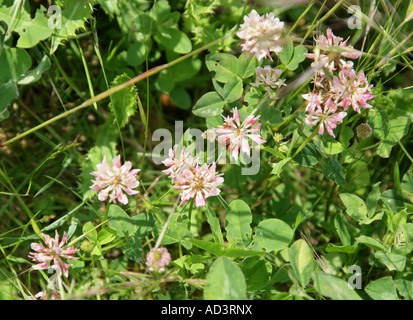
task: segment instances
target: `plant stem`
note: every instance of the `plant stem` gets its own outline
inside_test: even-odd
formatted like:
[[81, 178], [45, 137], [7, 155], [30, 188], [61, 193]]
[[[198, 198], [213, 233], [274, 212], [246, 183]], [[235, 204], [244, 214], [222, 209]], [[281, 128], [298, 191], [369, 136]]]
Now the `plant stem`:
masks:
[[175, 210], [180, 199], [180, 194], [179, 194], [171, 212], [161, 232], [153, 249], [153, 251], [156, 251], [159, 247], [162, 240], [165, 234], [166, 230], [168, 226], [172, 216], [175, 211]]
[[52, 118], [44, 122], [39, 125], [28, 130], [19, 135], [12, 138], [0, 145], [0, 147], [10, 144], [48, 125], [68, 116], [69, 115], [96, 103], [102, 100], [107, 98], [113, 94], [134, 84], [140, 81], [156, 74], [163, 70], [168, 68], [181, 62], [213, 46], [232, 33], [228, 33], [227, 35], [221, 38], [211, 42], [185, 55], [180, 57], [169, 63], [157, 66], [119, 85], [109, 89], [85, 101], [78, 106]]

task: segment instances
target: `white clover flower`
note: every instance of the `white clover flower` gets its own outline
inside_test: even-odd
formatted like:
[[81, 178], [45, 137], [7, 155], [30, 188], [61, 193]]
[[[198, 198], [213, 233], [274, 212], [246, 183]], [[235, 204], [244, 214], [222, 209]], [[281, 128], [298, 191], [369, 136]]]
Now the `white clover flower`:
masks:
[[42, 234], [45, 241], [46, 247], [39, 243], [31, 243], [31, 249], [36, 252], [30, 252], [29, 257], [34, 261], [39, 263], [32, 266], [32, 269], [37, 270], [48, 270], [48, 272], [56, 271], [55, 276], [61, 276], [62, 271], [66, 278], [68, 277], [68, 270], [71, 265], [63, 262], [62, 258], [65, 259], [72, 260], [79, 259], [73, 256], [73, 254], [80, 250], [73, 247], [73, 246], [64, 249], [63, 246], [65, 245], [67, 238], [66, 232], [64, 232], [63, 237], [59, 243], [59, 235], [57, 231], [55, 231], [55, 238], [51, 238], [48, 234]]
[[274, 69], [268, 65], [263, 68], [258, 66], [255, 70], [256, 74], [256, 82], [250, 85], [256, 87], [263, 86], [268, 93], [270, 98], [274, 98], [273, 93], [272, 95], [271, 89], [276, 89], [282, 86], [286, 86], [285, 80], [280, 78], [282, 71], [281, 69]]
[[127, 161], [121, 166], [120, 155], [113, 158], [110, 167], [108, 164], [105, 156], [100, 164], [97, 165], [97, 170], [90, 174], [97, 178], [94, 182], [92, 179], [93, 185], [89, 188], [99, 191], [98, 198], [101, 201], [106, 201], [108, 197], [110, 197], [110, 202], [116, 203], [116, 200], [123, 204], [128, 204], [128, 198], [124, 193], [124, 192], [129, 195], [134, 195], [140, 192], [132, 189], [139, 187], [139, 181], [135, 178], [140, 169], [131, 170], [132, 166], [132, 162]]
[[244, 41], [241, 45], [243, 51], [248, 52], [250, 57], [254, 53], [259, 61], [266, 56], [272, 60], [270, 52], [274, 52], [277, 54], [284, 49], [280, 46], [280, 39], [282, 30], [284, 26], [284, 22], [281, 22], [279, 18], [275, 18], [274, 13], [269, 13], [264, 16], [261, 16], [253, 9], [250, 14], [244, 17], [244, 23], [240, 25], [240, 30], [236, 33], [238, 37]]
[[237, 108], [233, 108], [233, 117], [220, 115], [224, 118], [224, 124], [218, 127], [215, 131], [219, 134], [218, 141], [227, 146], [232, 157], [237, 162], [240, 152], [243, 152], [249, 156], [250, 156], [250, 150], [249, 139], [260, 145], [265, 142], [259, 133], [261, 124], [256, 124], [260, 117], [248, 116], [243, 123], [241, 123], [239, 114]]

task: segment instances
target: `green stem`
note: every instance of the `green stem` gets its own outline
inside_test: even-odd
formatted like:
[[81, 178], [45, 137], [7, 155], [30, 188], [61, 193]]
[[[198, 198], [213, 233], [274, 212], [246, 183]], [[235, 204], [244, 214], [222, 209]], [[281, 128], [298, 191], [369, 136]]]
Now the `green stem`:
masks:
[[168, 68], [181, 62], [211, 47], [215, 45], [231, 33], [229, 33], [222, 38], [218, 39], [203, 46], [185, 55], [180, 57], [169, 63], [157, 66], [119, 85], [109, 89], [85, 101], [78, 106], [52, 118], [46, 121], [41, 124], [26, 131], [21, 134], [10, 139], [0, 145], [0, 147], [3, 146], [8, 145], [38, 130], [67, 116], [107, 98], [113, 94], [126, 88], [140, 81], [156, 74], [163, 70]]

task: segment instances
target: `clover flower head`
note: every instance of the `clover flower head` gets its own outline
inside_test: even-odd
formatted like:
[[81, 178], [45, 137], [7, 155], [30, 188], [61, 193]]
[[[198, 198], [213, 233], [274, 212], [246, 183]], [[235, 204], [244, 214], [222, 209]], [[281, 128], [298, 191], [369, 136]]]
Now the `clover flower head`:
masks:
[[286, 86], [285, 81], [284, 79], [280, 79], [280, 74], [281, 76], [282, 70], [280, 69], [274, 69], [270, 66], [268, 65], [263, 68], [258, 66], [255, 70], [256, 74], [256, 81], [255, 83], [251, 83], [251, 85], [255, 87], [264, 86], [264, 88], [268, 93], [270, 98], [273, 98], [273, 93], [272, 95], [271, 89], [274, 89], [279, 88], [282, 86]]
[[353, 48], [353, 46], [347, 44], [349, 38], [343, 41], [343, 38], [334, 35], [330, 27], [327, 30], [327, 36], [321, 35], [315, 40], [319, 49], [313, 53], [305, 54], [306, 57], [314, 60], [311, 66], [317, 69], [320, 74], [324, 74], [323, 68], [327, 69], [332, 74], [337, 68], [341, 70], [353, 68], [353, 62], [345, 60], [342, 58], [355, 59], [360, 58], [361, 53]]
[[193, 199], [197, 208], [205, 206], [207, 197], [216, 196], [220, 194], [220, 189], [217, 187], [224, 183], [223, 174], [217, 174], [216, 168], [216, 164], [215, 162], [208, 166], [205, 162], [201, 167], [198, 163], [194, 168], [186, 167], [181, 174], [178, 181], [177, 180], [178, 185], [173, 187], [174, 189], [181, 190], [181, 205]]
[[160, 272], [164, 272], [167, 265], [169, 265], [171, 258], [170, 254], [166, 248], [157, 248], [155, 251], [153, 247], [147, 254], [146, 259], [146, 264], [148, 268], [149, 271], [154, 271], [155, 269]]
[[357, 76], [353, 68], [350, 70], [344, 70], [340, 72], [338, 77], [334, 76], [332, 85], [331, 89], [335, 96], [337, 100], [340, 99], [339, 105], [343, 106], [345, 112], [351, 105], [355, 112], [360, 113], [360, 108], [372, 108], [372, 106], [366, 102], [375, 97], [371, 92], [373, 85], [369, 85], [366, 77], [363, 71], [360, 71]]
[[102, 162], [96, 166], [97, 170], [91, 173], [97, 180], [92, 180], [93, 184], [90, 188], [94, 190], [100, 191], [97, 198], [101, 201], [106, 201], [109, 196], [109, 202], [117, 203], [116, 201], [126, 205], [128, 202], [128, 197], [124, 194], [134, 195], [140, 192], [133, 190], [139, 186], [139, 181], [135, 178], [140, 169], [135, 169], [131, 170], [132, 166], [132, 162], [126, 161], [122, 166], [120, 159], [120, 154], [112, 159], [110, 166], [106, 160], [106, 156], [104, 156]]
[[165, 159], [162, 163], [169, 168], [162, 171], [164, 173], [170, 176], [172, 183], [176, 183], [176, 181], [180, 176], [182, 171], [187, 167], [193, 167], [197, 164], [199, 159], [195, 158], [192, 153], [186, 151], [184, 146], [181, 149], [179, 153], [179, 145], [176, 144], [173, 148], [168, 151], [169, 158]]
[[268, 13], [265, 15], [261, 16], [254, 10], [252, 10], [249, 15], [244, 16], [244, 23], [240, 25], [240, 29], [236, 34], [240, 39], [244, 40], [241, 46], [243, 51], [249, 52], [249, 56], [255, 54], [259, 61], [266, 56], [272, 60], [270, 52], [274, 52], [277, 53], [283, 50], [280, 44], [281, 33], [284, 26], [284, 22], [274, 16], [274, 13]]
[[192, 199], [194, 200], [196, 207], [201, 207], [206, 205], [206, 199], [211, 196], [216, 196], [221, 192], [217, 187], [223, 183], [224, 179], [220, 176], [224, 174], [217, 174], [215, 161], [213, 164], [209, 165], [205, 163], [201, 166], [199, 164], [199, 159], [194, 157], [192, 153], [186, 152], [184, 147], [178, 155], [177, 154], [178, 145], [175, 145], [174, 148], [169, 150], [169, 158], [163, 161], [163, 164], [170, 167], [162, 172], [167, 173], [175, 185], [173, 188], [177, 190], [181, 190], [181, 205]]
[[316, 126], [320, 121], [320, 126], [318, 132], [319, 136], [324, 134], [324, 127], [331, 136], [335, 137], [333, 130], [342, 122], [347, 113], [342, 111], [343, 112], [337, 112], [338, 106], [329, 98], [325, 103], [317, 102], [313, 107], [307, 108], [308, 114], [306, 115], [305, 122], [307, 125]]
[[72, 246], [64, 249], [63, 246], [65, 245], [67, 238], [66, 232], [64, 232], [63, 237], [59, 243], [59, 235], [57, 231], [55, 233], [55, 237], [53, 238], [46, 234], [42, 234], [44, 238], [46, 247], [39, 243], [31, 243], [31, 249], [35, 252], [30, 252], [29, 257], [34, 261], [39, 263], [32, 266], [32, 269], [37, 270], [48, 270], [48, 272], [56, 271], [56, 275], [60, 276], [63, 273], [67, 279], [68, 276], [68, 270], [71, 265], [63, 262], [62, 257], [63, 259], [74, 260], [79, 258], [72, 256], [80, 249], [76, 249]]
[[260, 135], [260, 130], [261, 124], [256, 124], [261, 116], [255, 117], [252, 115], [247, 116], [243, 123], [241, 123], [239, 114], [237, 108], [233, 108], [233, 117], [220, 115], [224, 118], [224, 124], [218, 127], [215, 131], [219, 134], [218, 141], [227, 146], [232, 157], [237, 162], [240, 152], [244, 152], [248, 156], [250, 156], [250, 150], [249, 139], [258, 144], [262, 144], [266, 142]]

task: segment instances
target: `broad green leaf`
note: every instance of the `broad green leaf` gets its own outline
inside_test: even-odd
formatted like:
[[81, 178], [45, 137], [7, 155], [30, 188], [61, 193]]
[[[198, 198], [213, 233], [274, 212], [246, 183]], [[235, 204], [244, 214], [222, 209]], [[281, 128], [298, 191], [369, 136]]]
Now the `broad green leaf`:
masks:
[[[189, 222], [187, 216], [180, 213], [177, 211], [172, 214], [171, 219], [161, 243], [162, 245], [166, 245], [176, 243], [182, 243], [189, 250], [192, 246], [191, 242], [188, 240], [194, 238], [192, 234], [188, 229]], [[156, 232], [156, 236], [158, 235], [164, 224], [155, 223], [155, 227], [154, 231]]]
[[244, 275], [240, 267], [236, 263], [225, 257], [219, 257], [212, 265], [206, 277], [206, 281], [204, 291], [204, 300], [243, 300], [247, 299], [246, 291], [247, 287]]
[[81, 29], [85, 29], [85, 23], [87, 20], [92, 18], [91, 14], [92, 10], [91, 4], [82, 0], [73, 0], [69, 1], [66, 1], [64, 9], [62, 10], [61, 17], [60, 26], [56, 26], [53, 33], [52, 38], [50, 53], [52, 55], [62, 43], [70, 37], [76, 36], [76, 32]]
[[[128, 122], [130, 117], [136, 112], [137, 108], [136, 90], [135, 86], [131, 85], [111, 95], [111, 101], [109, 105], [110, 108], [115, 117], [116, 120], [121, 128], [125, 126]], [[116, 77], [113, 81], [111, 85], [112, 88], [125, 82], [130, 80], [130, 77], [124, 74]]]
[[190, 40], [186, 34], [175, 28], [163, 28], [159, 26], [158, 28], [159, 32], [155, 36], [155, 40], [161, 45], [177, 53], [184, 54], [189, 53], [192, 49], [192, 44]]
[[130, 46], [127, 51], [127, 60], [128, 64], [135, 67], [140, 65], [144, 62], [145, 62], [146, 57], [146, 53], [145, 42], [143, 41], [138, 41]]
[[179, 87], [174, 87], [170, 92], [170, 97], [173, 103], [178, 107], [182, 109], [189, 110], [192, 106], [192, 102], [191, 97], [187, 91], [183, 88]]
[[224, 242], [222, 233], [219, 220], [216, 214], [213, 210], [210, 205], [207, 204], [205, 213], [206, 213], [207, 222], [209, 223], [213, 237], [214, 237], [216, 243], [218, 243], [223, 244]]
[[264, 249], [268, 251], [279, 251], [287, 247], [291, 241], [293, 237], [293, 231], [288, 224], [281, 220], [277, 219], [267, 219], [260, 222], [258, 226], [255, 229], [255, 234], [253, 238], [255, 243], [255, 249], [257, 250]]
[[130, 259], [136, 262], [139, 262], [142, 258], [142, 245], [140, 237], [136, 234], [132, 234], [127, 237], [125, 242], [123, 246], [122, 247], [122, 252]]
[[253, 74], [254, 76], [257, 60], [253, 55], [249, 57], [247, 53], [245, 52], [239, 56], [238, 61], [238, 68], [237, 66], [238, 71], [238, 75], [243, 79], [250, 78]]
[[403, 178], [401, 186], [403, 191], [407, 193], [409, 193], [413, 195], [413, 171], [411, 170], [406, 172]]
[[292, 58], [288, 64], [287, 65], [287, 69], [292, 70], [296, 70], [301, 62], [305, 60], [306, 58], [305, 54], [308, 52], [307, 48], [301, 45], [299, 45], [294, 47], [294, 53]]
[[397, 279], [393, 281], [396, 286], [396, 287], [400, 294], [402, 296], [407, 300], [413, 300], [413, 283], [411, 280], [401, 279]]
[[399, 300], [399, 298], [397, 294], [396, 287], [393, 281], [392, 277], [388, 276], [389, 277], [384, 277], [374, 281], [372, 281], [366, 286], [365, 291], [373, 300]]
[[4, 120], [5, 119], [9, 116], [9, 111], [5, 109], [10, 105], [13, 100], [18, 97], [18, 92], [17, 85], [11, 80], [6, 83], [0, 83], [0, 120]]
[[116, 239], [116, 235], [117, 233], [116, 229], [109, 227], [105, 227], [98, 232], [97, 239], [98, 237], [98, 242], [102, 245], [104, 245], [111, 242]]
[[334, 221], [334, 225], [338, 235], [339, 235], [341, 241], [344, 246], [351, 245], [351, 236], [348, 230], [348, 226], [344, 216], [344, 215], [340, 212], [335, 215]]
[[315, 272], [313, 276], [314, 280], [314, 286], [317, 291], [322, 295], [330, 298], [334, 300], [362, 300], [358, 294], [354, 290], [350, 288], [348, 283], [342, 279], [339, 278], [333, 275], [320, 272]]
[[263, 258], [257, 257], [249, 257], [244, 260], [241, 265], [245, 276], [247, 287], [247, 291], [254, 291], [259, 290], [270, 284], [271, 277], [272, 271], [272, 265]]
[[301, 239], [299, 239], [292, 244], [289, 250], [289, 256], [291, 265], [302, 287], [306, 287], [310, 280], [312, 276], [312, 272], [314, 271], [315, 264], [315, 260], [311, 249], [305, 241]]
[[378, 200], [380, 199], [381, 192], [380, 194], [380, 188], [379, 188], [381, 183], [379, 182], [374, 185], [373, 186], [371, 191], [367, 197], [366, 201], [366, 205], [368, 214], [368, 217], [372, 218], [376, 210], [378, 204]]
[[264, 255], [264, 252], [262, 251], [257, 251], [239, 248], [229, 248], [224, 250], [222, 255], [233, 258], [247, 257], [260, 256]]
[[373, 135], [380, 139], [384, 139], [387, 135], [389, 131], [389, 120], [387, 114], [383, 111], [379, 109], [374, 109], [369, 110], [368, 119], [368, 123], [371, 127], [373, 132]]
[[294, 46], [292, 40], [288, 35], [285, 39], [286, 41], [285, 45], [283, 45], [283, 49], [278, 55], [282, 63], [287, 66], [293, 56], [294, 50]]
[[346, 181], [344, 173], [343, 173], [341, 164], [335, 159], [328, 158], [326, 159], [322, 159], [322, 170], [326, 178], [332, 181], [338, 185], [344, 185]]
[[357, 246], [351, 245], [347, 245], [339, 246], [329, 243], [326, 248], [326, 252], [332, 253], [337, 252], [350, 253], [348, 254], [355, 253], [357, 250]]
[[194, 239], [190, 239], [190, 242], [197, 247], [209, 252], [217, 256], [222, 256], [224, 253], [225, 247], [223, 244], [215, 243], [203, 240]]
[[381, 251], [377, 251], [376, 253], [375, 251], [375, 257], [380, 261], [391, 271], [397, 270], [397, 271], [401, 272], [404, 270], [406, 263], [406, 256], [401, 255], [394, 253]]
[[49, 26], [49, 17], [46, 17], [45, 12], [46, 10], [41, 5], [40, 9], [37, 9], [34, 19], [26, 20], [22, 23], [17, 31], [20, 36], [17, 43], [17, 47], [22, 48], [31, 48], [38, 44], [39, 42], [48, 38], [52, 35], [53, 31]]
[[222, 90], [222, 97], [225, 101], [227, 103], [233, 102], [241, 98], [243, 91], [243, 85], [242, 81], [236, 78], [234, 78], [234, 79], [227, 82], [224, 86]]
[[156, 30], [157, 24], [155, 20], [153, 20], [149, 14], [144, 12], [140, 12], [138, 16], [132, 21], [132, 24], [136, 31], [145, 35], [148, 35], [152, 33]]
[[132, 222], [136, 228], [135, 234], [139, 236], [141, 238], [143, 238], [153, 229], [155, 221], [152, 213], [143, 212], [143, 213], [138, 214], [131, 217]]
[[[294, 157], [294, 161], [295, 161], [301, 165], [307, 167], [312, 167], [316, 165], [321, 159], [321, 157], [314, 146], [315, 145], [309, 144], [308, 144]], [[293, 150], [293, 154], [295, 152], [294, 148]]]
[[347, 214], [355, 220], [359, 222], [364, 219], [367, 218], [367, 208], [365, 203], [364, 200], [357, 196], [353, 194], [345, 193], [340, 193], [340, 198], [345, 206]]
[[341, 143], [337, 141], [336, 141], [329, 140], [324, 142], [324, 149], [327, 154], [332, 155], [341, 153], [344, 149]]
[[248, 245], [251, 240], [252, 232], [251, 226], [252, 220], [252, 214], [250, 209], [248, 205], [242, 200], [236, 199], [229, 204], [229, 208], [226, 214], [226, 224], [225, 228], [227, 232], [226, 236], [228, 241], [234, 240], [238, 243], [245, 246]]
[[203, 95], [196, 103], [193, 108], [192, 112], [196, 115], [200, 117], [206, 118], [216, 116], [223, 112], [223, 108], [225, 104], [225, 102], [220, 96], [217, 92], [213, 91], [214, 92], [209, 92]]
[[238, 77], [238, 60], [234, 55], [226, 53], [211, 53], [206, 56], [205, 62], [207, 67], [210, 72], [215, 71], [215, 80], [225, 83]]
[[45, 55], [40, 62], [37, 67], [22, 74], [18, 81], [19, 86], [20, 85], [25, 85], [33, 83], [37, 81], [41, 78], [43, 72], [49, 70], [51, 66], [51, 63], [49, 58]]
[[17, 82], [24, 73], [31, 67], [32, 63], [30, 56], [26, 50], [18, 48], [6, 48], [0, 51], [0, 84], [6, 83], [10, 81]]
[[85, 223], [82, 229], [83, 233], [86, 234], [86, 238], [92, 242], [92, 243], [96, 243], [98, 238], [98, 234], [95, 227], [91, 222], [86, 222], [88, 223]]
[[278, 175], [280, 175], [284, 168], [286, 164], [288, 164], [291, 159], [291, 157], [288, 157], [284, 159], [275, 164], [273, 164], [273, 168], [271, 172], [271, 174]]
[[116, 205], [111, 204], [109, 208], [108, 215], [109, 220], [108, 224], [117, 231], [117, 236], [122, 237], [126, 237], [133, 234], [135, 232], [136, 228], [132, 220], [129, 216], [123, 209]]
[[360, 236], [354, 239], [356, 240], [356, 241], [374, 249], [383, 251], [384, 249], [384, 248], [383, 244], [373, 238], [366, 236]]

